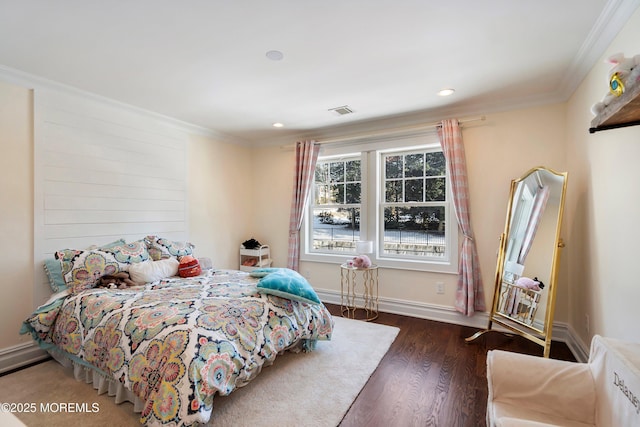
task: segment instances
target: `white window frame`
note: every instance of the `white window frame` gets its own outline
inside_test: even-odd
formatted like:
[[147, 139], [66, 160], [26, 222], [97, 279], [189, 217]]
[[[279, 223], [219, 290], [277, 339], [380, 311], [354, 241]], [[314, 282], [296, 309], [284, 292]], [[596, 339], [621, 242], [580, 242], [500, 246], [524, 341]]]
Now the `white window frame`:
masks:
[[[379, 246], [374, 248], [374, 253], [369, 255], [373, 263], [383, 268], [424, 271], [451, 274], [458, 274], [458, 229], [450, 183], [450, 172], [447, 167], [447, 204], [445, 221], [447, 225], [446, 242], [447, 256], [439, 258], [400, 258], [384, 256], [381, 250], [383, 213], [381, 203], [381, 188], [383, 177], [381, 169], [382, 153], [421, 150], [436, 148], [441, 149], [436, 131], [417, 135], [381, 139], [369, 142], [360, 142], [322, 147], [321, 160], [327, 160], [361, 153], [361, 186], [360, 239], [364, 241], [369, 240], [377, 242]], [[301, 234], [301, 261], [308, 261], [341, 264], [356, 255], [355, 251], [351, 253], [344, 252], [339, 254], [320, 253], [312, 251], [312, 237], [310, 220], [312, 206], [311, 199], [307, 207]]]

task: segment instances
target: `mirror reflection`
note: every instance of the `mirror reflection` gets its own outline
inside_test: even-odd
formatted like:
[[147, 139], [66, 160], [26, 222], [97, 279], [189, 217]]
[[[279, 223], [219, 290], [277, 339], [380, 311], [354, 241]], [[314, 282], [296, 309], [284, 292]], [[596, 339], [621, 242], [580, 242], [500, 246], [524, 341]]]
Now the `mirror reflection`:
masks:
[[557, 173], [542, 167], [538, 167], [531, 170], [521, 178], [512, 182], [510, 206], [508, 212], [502, 272], [498, 275], [501, 279], [495, 310], [502, 315], [532, 328], [543, 333], [546, 329], [545, 319], [553, 285], [556, 250], [559, 240], [559, 231], [565, 186], [566, 174]]
[[544, 167], [537, 167], [530, 170], [520, 178], [512, 181], [505, 228], [501, 236], [497, 264], [494, 296], [487, 329], [479, 331], [464, 340], [470, 342], [493, 330], [494, 323], [544, 347], [543, 356], [549, 358], [550, 350], [560, 249], [564, 246], [560, 237], [560, 233], [567, 182], [567, 172], [559, 173]]

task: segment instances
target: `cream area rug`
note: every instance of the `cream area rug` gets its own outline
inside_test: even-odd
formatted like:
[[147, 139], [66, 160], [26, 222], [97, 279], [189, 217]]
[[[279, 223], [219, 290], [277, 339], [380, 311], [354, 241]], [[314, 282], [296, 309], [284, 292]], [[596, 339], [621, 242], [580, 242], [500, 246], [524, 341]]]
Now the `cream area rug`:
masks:
[[[314, 353], [286, 353], [277, 357], [273, 365], [264, 368], [260, 375], [245, 387], [237, 390], [229, 396], [215, 396], [213, 414], [207, 426], [260, 427], [301, 427], [332, 427], [337, 426], [387, 351], [399, 332], [398, 328], [355, 320], [346, 319], [336, 316], [334, 333], [331, 341], [319, 341]], [[13, 403], [14, 415], [28, 427], [85, 426], [97, 427], [128, 426], [139, 426], [139, 414], [135, 414], [131, 403], [114, 404], [114, 398], [106, 394], [98, 395], [91, 385], [76, 381], [70, 371], [51, 360], [0, 378], [0, 402]]]

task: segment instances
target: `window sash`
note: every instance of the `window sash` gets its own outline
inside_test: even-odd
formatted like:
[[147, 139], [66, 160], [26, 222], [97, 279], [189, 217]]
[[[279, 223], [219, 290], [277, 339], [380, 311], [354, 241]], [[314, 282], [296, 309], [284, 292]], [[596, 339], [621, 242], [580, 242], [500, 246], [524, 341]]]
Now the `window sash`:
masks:
[[322, 158], [318, 160], [314, 181], [314, 198], [307, 212], [309, 236], [306, 240], [306, 251], [310, 253], [327, 254], [355, 254], [355, 244], [360, 238], [359, 222], [362, 215], [362, 155]]
[[[345, 160], [349, 157], [361, 159], [361, 173], [360, 230], [360, 240], [374, 240], [379, 243], [373, 254], [369, 254], [373, 262], [384, 268], [436, 272], [448, 274], [457, 274], [458, 252], [458, 227], [455, 219], [445, 162], [445, 175], [429, 172], [420, 177], [426, 179], [445, 178], [445, 200], [434, 200], [423, 202], [385, 202], [384, 193], [384, 155], [402, 155], [410, 153], [436, 153], [443, 156], [436, 132], [427, 134], [394, 139], [323, 147], [324, 156], [320, 158], [319, 163], [338, 159]], [[384, 207], [394, 205], [398, 206], [417, 207], [431, 207], [444, 206], [444, 228], [446, 235], [445, 245], [447, 252], [442, 255], [439, 247], [437, 256], [427, 257], [423, 255], [409, 256], [405, 255], [395, 256], [384, 253], [384, 225], [383, 221]], [[326, 208], [330, 205], [316, 205], [312, 199], [305, 218], [306, 223], [302, 233], [304, 250], [300, 259], [306, 261], [336, 263], [343, 263], [356, 253], [354, 246], [352, 252], [331, 250], [321, 251], [313, 248], [313, 229], [312, 218], [313, 208]]]

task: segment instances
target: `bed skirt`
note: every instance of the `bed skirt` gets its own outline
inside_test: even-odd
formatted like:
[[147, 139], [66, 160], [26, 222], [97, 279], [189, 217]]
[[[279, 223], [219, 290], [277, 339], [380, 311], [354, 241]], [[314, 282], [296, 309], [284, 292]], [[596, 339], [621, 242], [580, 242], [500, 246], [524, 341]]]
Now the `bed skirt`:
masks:
[[141, 413], [144, 407], [144, 402], [140, 399], [132, 392], [125, 388], [123, 384], [113, 379], [108, 378], [96, 370], [73, 361], [60, 352], [58, 352], [53, 349], [49, 349], [48, 352], [56, 361], [73, 373], [74, 378], [78, 381], [92, 384], [98, 395], [106, 394], [114, 398], [115, 403], [118, 404], [125, 402], [129, 402], [133, 404], [133, 411], [136, 413]]
[[[56, 350], [55, 346], [46, 350], [51, 356], [55, 360], [70, 372], [72, 371], [74, 377], [77, 381], [92, 384], [98, 395], [106, 394], [113, 397], [116, 404], [125, 402], [129, 402], [133, 404], [133, 412], [137, 413], [141, 413], [144, 407], [145, 403], [131, 391], [125, 388], [123, 384], [113, 378], [109, 378], [99, 371], [94, 368], [83, 365], [67, 357], [64, 352]], [[310, 352], [314, 350], [316, 346], [317, 340], [306, 339], [296, 343], [290, 347], [278, 353], [291, 352], [295, 353], [304, 352]], [[273, 364], [273, 360], [265, 366]]]

